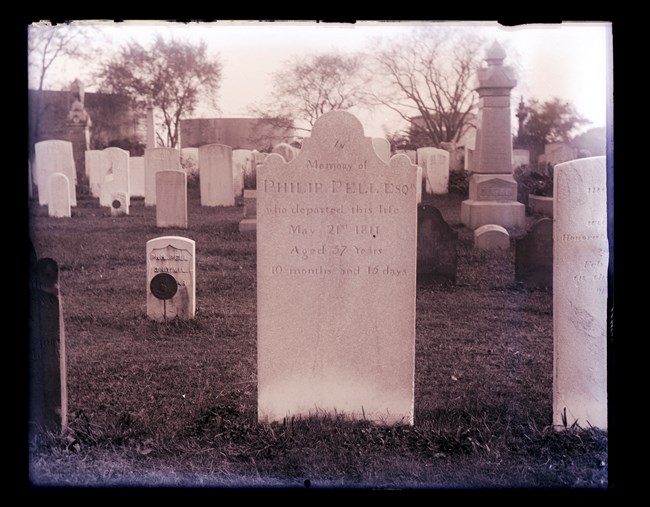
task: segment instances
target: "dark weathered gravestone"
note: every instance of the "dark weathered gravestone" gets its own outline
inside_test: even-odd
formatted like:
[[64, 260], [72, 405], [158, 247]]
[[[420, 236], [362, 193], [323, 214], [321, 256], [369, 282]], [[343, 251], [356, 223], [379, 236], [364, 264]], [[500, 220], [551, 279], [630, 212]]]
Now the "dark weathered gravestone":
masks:
[[64, 323], [58, 287], [58, 265], [53, 259], [43, 258], [32, 264], [30, 271], [30, 312], [29, 317], [30, 351], [30, 401], [29, 420], [34, 429], [61, 432], [67, 425], [67, 402]]
[[535, 223], [525, 237], [516, 241], [515, 264], [515, 277], [516, 281], [525, 283], [527, 287], [551, 288], [553, 284], [553, 220], [549, 218], [544, 218]]
[[455, 284], [457, 269], [457, 247], [458, 235], [445, 221], [437, 208], [427, 205], [419, 205], [418, 210], [417, 268], [417, 281], [424, 284], [437, 283], [450, 283]]

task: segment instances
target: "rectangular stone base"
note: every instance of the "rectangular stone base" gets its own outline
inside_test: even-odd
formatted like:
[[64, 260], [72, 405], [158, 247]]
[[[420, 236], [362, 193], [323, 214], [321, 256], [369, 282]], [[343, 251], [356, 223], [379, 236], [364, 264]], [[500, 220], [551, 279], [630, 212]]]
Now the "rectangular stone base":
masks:
[[525, 206], [521, 203], [514, 201], [503, 202], [495, 201], [478, 201], [469, 199], [461, 202], [461, 222], [467, 227], [474, 230], [483, 225], [490, 224], [494, 224], [499, 225], [505, 228], [512, 227], [525, 227]]
[[250, 219], [244, 219], [240, 221], [239, 226], [239, 232], [242, 233], [256, 233], [256, 220], [257, 219], [254, 218]]

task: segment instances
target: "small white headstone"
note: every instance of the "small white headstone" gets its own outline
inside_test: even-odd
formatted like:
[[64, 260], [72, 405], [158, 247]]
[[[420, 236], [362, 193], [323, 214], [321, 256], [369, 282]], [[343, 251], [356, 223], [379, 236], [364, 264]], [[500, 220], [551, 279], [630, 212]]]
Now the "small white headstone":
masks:
[[606, 157], [592, 157], [559, 164], [554, 167], [553, 304], [554, 344], [553, 425], [562, 429], [564, 416], [569, 427], [575, 422], [585, 429], [591, 426], [607, 430], [607, 306], [609, 249], [607, 231]]
[[100, 185], [99, 194], [99, 202], [100, 206], [112, 206], [112, 196], [118, 192], [125, 193], [128, 199], [130, 189], [129, 180], [129, 152], [113, 146], [102, 150], [102, 158], [103, 178]]
[[35, 159], [34, 159], [36, 178], [35, 182], [38, 188], [39, 200], [39, 205], [47, 205], [49, 177], [55, 173], [62, 173], [68, 178], [70, 197], [70, 206], [77, 206], [76, 195], [76, 169], [73, 154], [72, 142], [61, 140], [47, 140], [35, 143]]
[[165, 236], [149, 240], [146, 245], [147, 293], [147, 314], [149, 318], [158, 321], [163, 321], [178, 318], [186, 320], [195, 318], [195, 242], [187, 238], [176, 236]]
[[124, 192], [117, 192], [112, 195], [111, 200], [111, 216], [120, 216], [129, 214], [129, 200], [127, 194]]
[[228, 146], [219, 144], [210, 144], [199, 147], [200, 194], [201, 206], [234, 206], [235, 202], [234, 195], [232, 160], [232, 148]]
[[71, 210], [69, 188], [70, 188], [69, 181], [66, 175], [62, 173], [54, 173], [49, 176], [49, 184], [47, 185], [49, 190], [48, 207], [48, 215], [51, 217], [71, 217]]
[[156, 204], [156, 184], [155, 174], [159, 171], [177, 171], [181, 170], [180, 161], [180, 151], [173, 148], [145, 148], [144, 162], [145, 182], [145, 206], [151, 206]]
[[426, 180], [426, 192], [429, 194], [435, 194], [439, 195], [448, 193], [449, 171], [449, 152], [445, 150], [429, 147], [417, 149], [417, 155], [418, 163], [423, 169], [424, 176]]
[[188, 223], [187, 206], [187, 174], [183, 171], [158, 171], [155, 176], [156, 178], [156, 221], [157, 227], [170, 227], [187, 228]]
[[500, 249], [507, 250], [510, 246], [510, 238], [506, 229], [501, 226], [493, 224], [487, 224], [477, 228], [474, 232], [474, 244], [476, 248], [483, 250], [495, 250]]

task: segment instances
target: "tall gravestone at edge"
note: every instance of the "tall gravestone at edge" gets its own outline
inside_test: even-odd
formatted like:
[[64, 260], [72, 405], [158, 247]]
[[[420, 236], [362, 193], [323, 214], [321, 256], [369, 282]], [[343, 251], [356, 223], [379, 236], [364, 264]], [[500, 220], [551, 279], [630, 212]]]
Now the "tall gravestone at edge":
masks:
[[593, 157], [557, 164], [554, 169], [553, 289], [554, 364], [553, 369], [553, 426], [563, 428], [565, 420], [569, 427], [576, 421], [583, 429], [592, 426], [607, 430], [607, 280], [609, 256], [607, 229], [606, 157]]
[[469, 184], [469, 198], [461, 203], [461, 222], [467, 227], [473, 230], [487, 224], [493, 224], [505, 227], [523, 227], [525, 223], [525, 206], [517, 201], [517, 184], [512, 175], [512, 144], [510, 98], [510, 91], [516, 84], [513, 69], [503, 65], [506, 53], [496, 41], [488, 50], [486, 57], [487, 67], [478, 69], [478, 84], [479, 106], [475, 148], [471, 168], [472, 173]]
[[29, 311], [30, 367], [29, 420], [34, 429], [44, 429], [57, 433], [62, 431], [67, 425], [67, 395], [65, 338], [63, 314], [59, 291], [59, 272], [57, 262], [50, 258], [36, 260], [32, 245], [30, 255], [30, 306]]
[[356, 117], [344, 111], [332, 111], [320, 117], [296, 158], [290, 162], [272, 153], [257, 171], [257, 205], [258, 417], [261, 422], [282, 421], [284, 417], [329, 413], [386, 424], [413, 423], [414, 385], [416, 255], [416, 168], [405, 155], [394, 156], [387, 163], [377, 155], [370, 137], [365, 137], [362, 125]]

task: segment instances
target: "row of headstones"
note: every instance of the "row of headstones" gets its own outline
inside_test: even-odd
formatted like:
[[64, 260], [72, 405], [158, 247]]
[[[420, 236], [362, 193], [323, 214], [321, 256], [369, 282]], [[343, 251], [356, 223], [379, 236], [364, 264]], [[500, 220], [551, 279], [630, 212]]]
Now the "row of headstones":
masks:
[[[145, 151], [145, 157], [130, 157], [127, 151], [114, 147], [101, 150], [86, 150], [85, 155], [85, 167], [91, 194], [99, 199], [100, 206], [110, 207], [113, 215], [129, 214], [130, 196], [145, 196], [145, 205], [153, 205], [157, 203], [158, 185], [155, 174], [161, 171], [181, 171], [181, 151], [171, 148], [157, 148]], [[196, 149], [197, 163], [201, 177], [201, 204], [205, 206], [234, 205], [236, 196], [241, 196], [244, 189], [244, 177], [255, 173], [257, 166], [263, 162], [267, 154], [251, 150], [234, 150], [224, 145], [212, 144]], [[35, 181], [39, 191], [39, 204], [48, 206], [49, 215], [55, 217], [71, 217], [71, 207], [76, 206], [76, 170], [70, 141], [46, 140], [35, 144]], [[420, 148], [416, 152], [412, 150], [405, 152], [409, 157], [416, 158], [425, 177], [426, 193], [441, 194], [447, 193], [449, 173], [449, 152], [433, 148]], [[173, 196], [172, 209], [162, 215], [179, 217], [171, 220], [163, 218], [162, 223], [169, 223], [175, 226], [185, 227], [183, 217], [187, 214], [179, 211], [183, 198], [177, 196], [187, 187], [180, 176], [165, 176], [162, 185], [165, 195]], [[373, 147], [382, 160], [387, 161], [390, 156], [390, 145], [385, 138], [373, 138]], [[271, 152], [279, 154], [290, 163], [300, 151], [286, 143], [280, 143]], [[421, 199], [421, 187], [418, 193], [418, 203]], [[228, 190], [232, 185], [233, 191]]]
[[[552, 266], [551, 284], [555, 279], [554, 310], [555, 374], [554, 381], [554, 424], [560, 428], [566, 420], [566, 411], [569, 406], [571, 420], [588, 419], [592, 425], [606, 428], [606, 377], [602, 370], [606, 366], [605, 321], [603, 314], [606, 298], [602, 288], [606, 271], [607, 251], [603, 243], [606, 236], [600, 224], [600, 232], [579, 230], [600, 220], [604, 205], [592, 196], [588, 199], [575, 196], [574, 185], [589, 180], [589, 189], [604, 189], [604, 180], [599, 161], [588, 160], [579, 167], [568, 163], [558, 170], [560, 220], [543, 219], [533, 228], [530, 239], [522, 240], [521, 249], [525, 255], [541, 256], [540, 270], [547, 271], [550, 262]], [[42, 259], [37, 262], [33, 246], [30, 252], [31, 266], [30, 346], [32, 363], [30, 383], [30, 421], [53, 430], [66, 426], [67, 408], [64, 324], [58, 289], [58, 265], [51, 259]], [[148, 240], [146, 250], [147, 288], [147, 313], [150, 318], [160, 321], [175, 318], [194, 319], [196, 304], [195, 242], [187, 238], [168, 236]], [[443, 220], [438, 210], [429, 206], [421, 206], [418, 215], [418, 224], [428, 224], [427, 229], [434, 233], [426, 239], [436, 244], [438, 258], [455, 257], [444, 244], [455, 240], [455, 234]], [[559, 241], [555, 249], [558, 262], [553, 266], [552, 229]], [[540, 279], [547, 280], [548, 275], [545, 271]], [[418, 270], [421, 261], [418, 254]]]
[[[417, 281], [424, 283], [456, 283], [458, 259], [457, 247], [458, 243], [458, 233], [446, 222], [437, 208], [429, 205], [419, 205], [418, 210], [417, 251]], [[515, 280], [530, 288], [551, 288], [553, 279], [553, 220], [548, 218], [542, 218], [533, 224], [525, 236], [516, 240], [514, 245], [515, 261]], [[476, 249], [488, 251], [509, 249], [511, 245], [510, 236], [505, 228], [490, 224], [481, 227], [474, 231], [474, 245]]]
[[[272, 181], [272, 185], [257, 186], [257, 272], [258, 418], [262, 421], [280, 421], [290, 416], [308, 416], [315, 409], [386, 423], [413, 423], [417, 254], [417, 167], [406, 156], [380, 157], [353, 114], [337, 111], [320, 116], [297, 158], [290, 162], [271, 155], [258, 170], [258, 181]], [[605, 159], [584, 159], [556, 168], [553, 253], [554, 381], [553, 423], [561, 427], [564, 416], [569, 427], [575, 422], [607, 428], [606, 336], [607, 300], [607, 248], [605, 184]]]
[[[128, 214], [131, 196], [144, 196], [146, 206], [156, 205], [156, 173], [160, 171], [182, 171], [180, 160], [181, 151], [171, 148], [157, 148], [145, 151], [145, 157], [130, 157], [128, 152], [119, 148], [112, 147], [102, 150], [87, 150], [85, 154], [85, 166], [91, 193], [95, 197], [99, 198], [100, 206], [108, 206], [116, 214]], [[61, 140], [46, 140], [35, 144], [34, 167], [29, 170], [29, 180], [30, 198], [33, 180], [39, 191], [39, 205], [48, 205], [50, 217], [71, 217], [70, 207], [77, 206], [76, 191], [77, 177], [71, 142]], [[234, 150], [224, 145], [208, 145], [198, 149], [198, 155], [202, 161], [201, 180], [201, 204], [207, 206], [234, 205], [235, 196], [242, 195], [244, 184], [244, 175], [254, 172], [254, 164], [263, 160], [254, 150]]]
[[[563, 218], [555, 222], [554, 230], [557, 240], [555, 250], [558, 261], [552, 268], [556, 289], [554, 296], [554, 383], [553, 420], [556, 427], [566, 427], [566, 422], [584, 420], [597, 427], [607, 428], [606, 391], [605, 294], [607, 254], [606, 234], [600, 221], [605, 210], [603, 166], [599, 160], [587, 159], [578, 164], [570, 162], [558, 168], [558, 216]], [[64, 325], [58, 286], [58, 266], [51, 258], [37, 261], [30, 242], [30, 292], [30, 351], [32, 364], [30, 382], [30, 422], [56, 431], [66, 426], [67, 408]], [[196, 307], [195, 241], [187, 238], [168, 236], [148, 240], [146, 249], [147, 289], [147, 315], [160, 322], [175, 318], [194, 319]], [[440, 220], [439, 211], [429, 207], [421, 207], [418, 221]], [[548, 234], [552, 220], [541, 220], [544, 234]], [[576, 197], [576, 184], [584, 184], [586, 179], [588, 186]], [[260, 353], [259, 362], [269, 362], [268, 351]], [[260, 378], [261, 392], [268, 387], [266, 378]], [[381, 309], [365, 307], [364, 312], [373, 313]]]
[[[388, 162], [378, 156], [359, 121], [348, 113], [337, 111], [321, 116], [297, 157], [290, 162], [272, 153], [258, 169], [258, 179], [273, 182], [258, 189], [257, 272], [258, 418], [262, 421], [280, 421], [288, 415], [307, 415], [316, 408], [385, 423], [413, 423], [417, 236], [417, 167], [405, 156], [392, 156]], [[554, 384], [553, 423], [586, 421], [597, 427], [606, 427], [606, 360], [607, 244], [604, 158], [578, 160], [556, 169], [554, 227]], [[175, 296], [189, 302], [191, 288], [179, 282], [174, 275], [185, 276], [193, 270], [193, 250], [164, 243], [147, 258], [165, 263], [155, 268], [148, 288], [163, 310], [164, 320]], [[175, 261], [187, 263], [176, 267], [168, 263]], [[314, 165], [328, 170], [313, 171]]]

